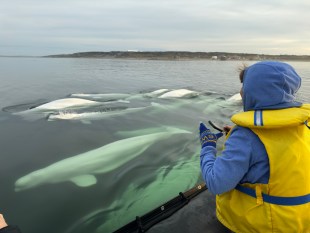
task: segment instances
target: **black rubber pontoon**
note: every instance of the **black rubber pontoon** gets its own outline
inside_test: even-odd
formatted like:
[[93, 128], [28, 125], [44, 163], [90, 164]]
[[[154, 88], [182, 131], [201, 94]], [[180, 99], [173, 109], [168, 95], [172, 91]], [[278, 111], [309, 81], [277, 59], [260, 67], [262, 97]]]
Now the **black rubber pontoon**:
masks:
[[151, 228], [151, 227], [169, 217], [189, 203], [193, 198], [207, 189], [206, 184], [200, 184], [183, 193], [180, 191], [179, 195], [162, 205], [140, 217], [138, 215], [135, 220], [122, 227], [113, 233], [131, 233], [135, 232], [140, 233], [145, 232]]

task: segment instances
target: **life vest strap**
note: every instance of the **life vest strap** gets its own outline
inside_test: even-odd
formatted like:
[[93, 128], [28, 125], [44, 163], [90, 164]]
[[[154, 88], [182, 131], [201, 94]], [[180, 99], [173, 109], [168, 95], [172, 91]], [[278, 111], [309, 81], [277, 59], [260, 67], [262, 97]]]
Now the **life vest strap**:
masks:
[[[305, 195], [301, 196], [291, 197], [285, 197], [273, 196], [262, 193], [263, 201], [271, 204], [282, 205], [288, 206], [305, 204], [310, 202], [310, 194]], [[257, 198], [256, 191], [253, 189], [247, 187], [241, 186], [243, 185], [238, 184], [235, 189], [239, 191], [255, 198]]]

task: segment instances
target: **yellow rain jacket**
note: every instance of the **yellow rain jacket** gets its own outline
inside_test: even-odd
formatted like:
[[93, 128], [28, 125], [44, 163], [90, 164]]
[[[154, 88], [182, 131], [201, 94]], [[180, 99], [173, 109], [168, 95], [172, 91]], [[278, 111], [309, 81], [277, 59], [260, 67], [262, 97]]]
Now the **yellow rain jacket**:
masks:
[[218, 195], [216, 199], [217, 211], [217, 218], [227, 227], [237, 233], [250, 233], [258, 232], [265, 233], [274, 232], [297, 233], [310, 233], [310, 104], [305, 104], [298, 108], [291, 108], [276, 110], [263, 110], [249, 111], [236, 114], [232, 117], [232, 121], [237, 125], [250, 128], [260, 139], [265, 147], [269, 158], [270, 170], [270, 178], [268, 184], [250, 184], [248, 183], [240, 184], [234, 189], [228, 192]]

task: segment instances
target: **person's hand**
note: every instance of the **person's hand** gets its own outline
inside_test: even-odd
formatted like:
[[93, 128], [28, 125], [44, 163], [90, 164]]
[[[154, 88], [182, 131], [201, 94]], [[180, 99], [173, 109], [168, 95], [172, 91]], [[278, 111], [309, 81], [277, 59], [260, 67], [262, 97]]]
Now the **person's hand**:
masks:
[[223, 129], [225, 133], [226, 136], [230, 131], [232, 128], [232, 126], [224, 126]]
[[201, 147], [204, 148], [206, 146], [211, 146], [215, 148], [216, 148], [216, 143], [219, 138], [223, 136], [223, 133], [221, 132], [216, 134], [212, 133], [201, 121], [199, 128], [200, 133], [200, 137]]
[[2, 214], [0, 214], [0, 229], [4, 228], [4, 227], [8, 226], [7, 223], [6, 223], [4, 218]]

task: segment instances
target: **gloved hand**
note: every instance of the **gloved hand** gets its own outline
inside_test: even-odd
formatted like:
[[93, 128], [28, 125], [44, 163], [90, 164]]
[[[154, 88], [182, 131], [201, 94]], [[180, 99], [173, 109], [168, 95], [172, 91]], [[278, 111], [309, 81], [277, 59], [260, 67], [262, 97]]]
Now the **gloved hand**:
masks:
[[216, 148], [216, 143], [219, 138], [223, 136], [223, 133], [221, 132], [216, 134], [212, 133], [201, 121], [199, 129], [200, 133], [200, 137], [201, 147], [204, 148], [206, 146], [214, 146], [212, 147]]

